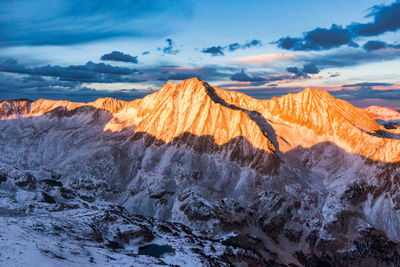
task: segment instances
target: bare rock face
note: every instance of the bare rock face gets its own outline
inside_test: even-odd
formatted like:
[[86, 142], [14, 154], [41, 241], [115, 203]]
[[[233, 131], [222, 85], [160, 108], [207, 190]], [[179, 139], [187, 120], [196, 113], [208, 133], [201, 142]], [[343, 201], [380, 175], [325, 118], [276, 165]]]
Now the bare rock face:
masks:
[[[107, 98], [88, 103], [42, 100], [33, 102], [25, 100], [4, 101], [0, 103], [0, 219], [5, 226], [0, 234], [10, 247], [8, 255], [14, 255], [11, 250], [32, 251], [55, 264], [67, 260], [74, 266], [85, 265], [151, 264], [279, 266], [357, 266], [362, 265], [391, 266], [400, 264], [400, 201], [399, 182], [400, 141], [396, 131], [387, 129], [378, 123], [371, 110], [360, 109], [321, 90], [307, 89], [302, 92], [268, 100], [257, 100], [241, 93], [220, 89], [194, 78], [177, 84], [169, 82], [160, 90], [143, 98], [128, 102]], [[139, 248], [156, 248], [172, 245], [171, 253], [158, 257], [139, 254]], [[79, 251], [76, 241], [85, 246], [95, 247], [90, 251]], [[17, 237], [22, 247], [12, 242], [12, 235]], [[0, 265], [10, 265], [10, 261], [4, 261], [0, 256]], [[20, 257], [20, 266], [30, 262]], [[66, 240], [67, 250], [60, 240]]]

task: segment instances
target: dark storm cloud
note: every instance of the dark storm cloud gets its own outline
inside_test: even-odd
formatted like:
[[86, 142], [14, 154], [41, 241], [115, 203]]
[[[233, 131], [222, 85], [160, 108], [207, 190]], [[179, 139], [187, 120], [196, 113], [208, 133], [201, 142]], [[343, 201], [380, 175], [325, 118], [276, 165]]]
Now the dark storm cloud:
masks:
[[113, 66], [102, 63], [94, 63], [90, 61], [83, 65], [71, 65], [66, 67], [54, 65], [56, 66], [49, 65], [45, 66], [30, 68], [23, 66], [13, 59], [9, 59], [0, 64], [0, 72], [14, 73], [50, 77], [54, 77], [64, 81], [92, 82], [101, 83], [126, 82], [136, 82], [140, 81], [132, 77], [132, 76], [137, 70], [124, 67]]
[[309, 77], [308, 74], [318, 74], [320, 71], [318, 67], [313, 63], [307, 63], [309, 64], [304, 64], [302, 68], [294, 67], [287, 67], [286, 69], [288, 72], [293, 74], [298, 77], [303, 77], [307, 78]]
[[165, 40], [167, 43], [166, 47], [158, 48], [158, 50], [163, 52], [163, 54], [175, 55], [179, 53], [181, 51], [178, 49], [176, 49], [176, 46], [174, 42], [171, 38], [169, 38]]
[[[127, 37], [132, 36], [165, 36], [172, 24], [186, 19], [190, 16], [194, 1], [178, 0], [172, 4], [168, 1], [156, 0], [149, 1], [145, 0], [115, 0], [111, 1], [101, 0], [72, 1], [62, 0], [55, 1], [51, 0], [21, 0], [17, 1], [0, 1], [0, 46], [39, 45], [62, 45], [77, 44], [121, 36]], [[171, 17], [175, 18], [173, 22], [160, 24], [160, 19], [166, 19]]]
[[243, 69], [241, 72], [236, 73], [230, 77], [232, 81], [247, 82], [262, 82], [266, 81], [266, 79], [262, 77], [256, 76], [249, 76], [248, 73], [247, 75]]
[[213, 46], [206, 48], [202, 49], [202, 53], [210, 54], [213, 56], [225, 56], [224, 51], [227, 50], [231, 52], [235, 51], [239, 49], [245, 49], [253, 47], [262, 46], [262, 42], [259, 40], [254, 39], [254, 40], [241, 44], [237, 42], [229, 44], [225, 46]]
[[[374, 36], [379, 35], [385, 32], [398, 30], [400, 27], [400, 0], [398, 0], [390, 5], [385, 5], [375, 6], [371, 8], [371, 12], [365, 17], [369, 18], [372, 17], [374, 22], [366, 23], [353, 23], [345, 27], [336, 24], [332, 24], [331, 28], [317, 28], [311, 31], [304, 33], [302, 37], [284, 37], [273, 43], [275, 43], [279, 47], [286, 50], [303, 51], [309, 51], [326, 50], [339, 47], [345, 45], [356, 47], [358, 45], [354, 42], [354, 38], [365, 36]], [[363, 47], [369, 51], [384, 48], [381, 43], [370, 43]]]
[[101, 60], [108, 61], [116, 61], [132, 63], [138, 64], [138, 57], [136, 56], [132, 56], [128, 54], [125, 54], [121, 52], [117, 51], [112, 51], [112, 52], [108, 54], [104, 54], [101, 58]]

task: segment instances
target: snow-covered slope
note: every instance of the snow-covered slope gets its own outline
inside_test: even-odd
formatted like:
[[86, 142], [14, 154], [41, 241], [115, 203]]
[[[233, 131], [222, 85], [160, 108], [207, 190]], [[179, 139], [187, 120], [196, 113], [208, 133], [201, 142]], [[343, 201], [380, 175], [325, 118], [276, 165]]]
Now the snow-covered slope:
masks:
[[[395, 132], [385, 130], [367, 111], [335, 98], [325, 91], [307, 89], [302, 92], [268, 100], [256, 100], [244, 94], [213, 87], [193, 77], [178, 84], [169, 82], [160, 90], [141, 99], [129, 102], [108, 98], [89, 103], [74, 103], [66, 101], [5, 101], [0, 104], [0, 162], [4, 171], [0, 175], [0, 211], [5, 227], [1, 233], [7, 247], [31, 251], [19, 258], [21, 264], [29, 263], [29, 257], [33, 255], [62, 265], [121, 264], [130, 261], [139, 264], [155, 264], [159, 259], [163, 263], [208, 265], [219, 260], [218, 264], [253, 265], [279, 264], [312, 265], [400, 265], [400, 220], [399, 173], [400, 143]], [[146, 234], [141, 232], [119, 239], [116, 228], [124, 224], [124, 220], [141, 228], [151, 227], [151, 232], [158, 237], [155, 243], [179, 246], [174, 255], [163, 255], [161, 259], [138, 256], [138, 247], [155, 242], [144, 238]], [[87, 239], [86, 227], [111, 205], [121, 207], [117, 217], [94, 230], [103, 240]], [[71, 252], [79, 245], [91, 246], [90, 255], [69, 253], [57, 245], [62, 240]], [[65, 235], [60, 229], [53, 231], [53, 221], [58, 221], [62, 229], [71, 229], [74, 235]], [[173, 229], [161, 235], [158, 228], [176, 223]], [[18, 236], [18, 242], [27, 244], [25, 248], [13, 245], [14, 236]], [[183, 223], [196, 237], [184, 236]], [[72, 194], [69, 199], [62, 196], [63, 191]], [[12, 257], [3, 264], [18, 260]], [[201, 240], [202, 246], [192, 240]], [[46, 249], [36, 249], [48, 244]], [[75, 223], [68, 223], [67, 217]]]
[[387, 129], [396, 134], [400, 133], [400, 113], [392, 109], [376, 106], [371, 106], [365, 109], [375, 118], [378, 123], [382, 125]]
[[392, 120], [400, 120], [400, 113], [395, 110], [388, 108], [376, 106], [371, 106], [366, 108], [366, 110], [376, 119], [387, 121]]

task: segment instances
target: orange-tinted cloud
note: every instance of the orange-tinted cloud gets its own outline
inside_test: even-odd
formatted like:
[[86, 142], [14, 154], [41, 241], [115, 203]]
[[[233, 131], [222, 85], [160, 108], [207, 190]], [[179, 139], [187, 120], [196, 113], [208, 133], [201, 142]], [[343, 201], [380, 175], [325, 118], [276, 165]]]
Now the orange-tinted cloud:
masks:
[[275, 61], [278, 61], [291, 60], [295, 58], [291, 55], [285, 54], [264, 54], [266, 55], [261, 55], [246, 57], [236, 59], [237, 62], [246, 64], [255, 65], [268, 65]]

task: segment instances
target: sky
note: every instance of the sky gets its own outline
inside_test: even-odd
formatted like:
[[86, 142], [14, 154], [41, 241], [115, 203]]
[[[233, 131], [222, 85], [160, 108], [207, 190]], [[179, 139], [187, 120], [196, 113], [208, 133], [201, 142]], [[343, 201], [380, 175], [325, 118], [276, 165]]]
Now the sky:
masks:
[[26, 98], [34, 100], [42, 98], [89, 102], [101, 97], [112, 97], [124, 100], [140, 98], [159, 89], [168, 81], [178, 82], [185, 78], [197, 77], [214, 86], [243, 92], [256, 98], [267, 99], [309, 88], [318, 88], [328, 90], [335, 96], [362, 107], [372, 105], [400, 107], [400, 1], [346, 0], [329, 1], [325, 0], [256, 0], [250, 1], [228, 0], [112, 0], [82, 1], [60, 0], [2, 0], [0, 4], [0, 100]]

